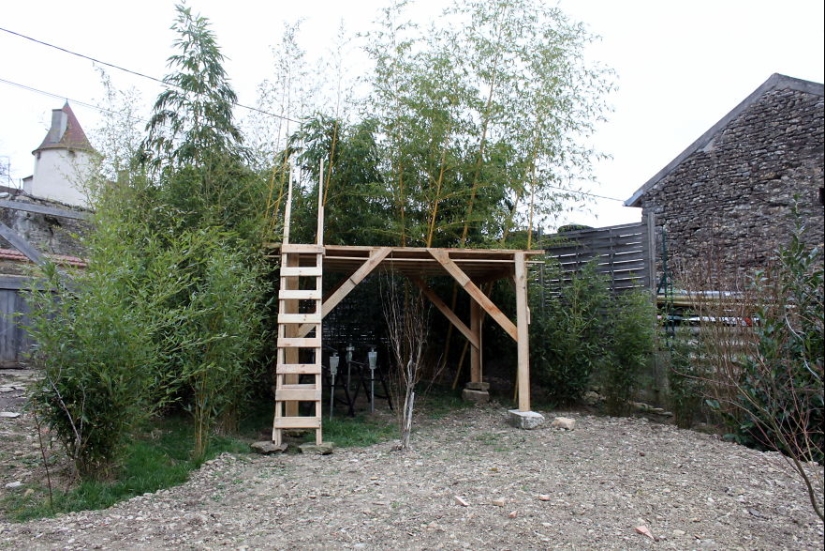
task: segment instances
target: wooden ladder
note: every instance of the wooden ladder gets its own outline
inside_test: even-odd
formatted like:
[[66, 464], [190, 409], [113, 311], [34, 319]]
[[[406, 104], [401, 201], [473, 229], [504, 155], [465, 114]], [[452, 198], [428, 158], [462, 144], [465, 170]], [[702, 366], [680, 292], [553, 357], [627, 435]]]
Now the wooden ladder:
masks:
[[[314, 429], [316, 433], [316, 445], [322, 445], [322, 270], [324, 249], [322, 245], [289, 244], [283, 243], [281, 253], [276, 373], [275, 390], [275, 411], [272, 440], [277, 447], [283, 444], [282, 431], [292, 429]], [[301, 416], [299, 410], [299, 403], [313, 403], [314, 414]]]

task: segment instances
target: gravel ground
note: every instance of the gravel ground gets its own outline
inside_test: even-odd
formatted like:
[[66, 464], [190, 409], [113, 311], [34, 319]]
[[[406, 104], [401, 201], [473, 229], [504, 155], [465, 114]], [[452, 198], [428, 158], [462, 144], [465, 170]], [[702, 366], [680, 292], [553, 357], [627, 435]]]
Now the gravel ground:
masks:
[[[0, 549], [185, 549], [365, 549], [469, 549], [522, 550], [545, 549], [597, 550], [614, 549], [823, 550], [823, 525], [813, 512], [801, 484], [777, 453], [762, 453], [719, 440], [715, 437], [637, 418], [611, 418], [559, 412], [542, 412], [549, 419], [561, 415], [577, 420], [573, 432], [545, 427], [526, 432], [506, 425], [506, 410], [493, 405], [462, 411], [440, 419], [419, 418], [411, 451], [398, 452], [392, 442], [365, 448], [336, 449], [332, 455], [224, 455], [204, 465], [182, 486], [137, 497], [106, 510], [68, 514], [52, 519], [15, 523], [0, 519]], [[0, 492], [23, 490], [3, 488], [12, 479], [26, 480], [25, 468], [13, 466], [22, 449], [31, 456], [32, 438], [16, 440], [18, 452], [4, 452]], [[26, 416], [0, 420], [3, 441], [8, 443], [12, 425], [22, 428]], [[822, 478], [823, 468], [814, 466], [811, 472]]]

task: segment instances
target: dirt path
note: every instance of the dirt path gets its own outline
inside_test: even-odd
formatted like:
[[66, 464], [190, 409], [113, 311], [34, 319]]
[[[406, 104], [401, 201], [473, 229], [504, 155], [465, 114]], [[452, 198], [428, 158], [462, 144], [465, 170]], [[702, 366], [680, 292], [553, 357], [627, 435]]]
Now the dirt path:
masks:
[[[394, 451], [394, 442], [361, 449], [338, 449], [333, 455], [223, 456], [207, 464], [183, 486], [135, 498], [107, 510], [78, 513], [20, 524], [0, 521], [0, 549], [287, 549], [354, 549], [377, 550], [426, 549], [560, 549], [593, 550], [616, 549], [822, 550], [824, 528], [812, 511], [801, 486], [777, 454], [764, 454], [722, 441], [714, 437], [640, 419], [598, 417], [570, 414], [578, 422], [573, 432], [544, 428], [525, 432], [506, 425], [504, 408], [492, 406], [465, 411], [439, 420], [421, 418], [410, 453]], [[20, 491], [2, 489], [11, 476], [5, 468], [0, 491]], [[20, 420], [0, 419], [0, 429]], [[655, 540], [635, 530], [645, 526]]]

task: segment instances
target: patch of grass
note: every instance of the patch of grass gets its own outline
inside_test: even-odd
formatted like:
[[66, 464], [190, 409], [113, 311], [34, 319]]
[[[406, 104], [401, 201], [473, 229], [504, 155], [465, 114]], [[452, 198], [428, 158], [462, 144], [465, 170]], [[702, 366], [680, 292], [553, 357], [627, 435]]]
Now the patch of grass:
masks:
[[416, 410], [433, 419], [440, 419], [458, 410], [471, 409], [476, 406], [473, 402], [461, 400], [461, 390], [453, 390], [449, 386], [431, 385], [423, 395], [417, 398]]
[[[193, 440], [191, 423], [188, 418], [172, 417], [156, 421], [142, 437], [136, 438], [128, 444], [114, 480], [84, 481], [67, 491], [55, 490], [53, 504], [49, 504], [47, 487], [32, 487], [33, 492], [19, 492], [5, 497], [0, 505], [8, 517], [17, 521], [54, 516], [60, 513], [107, 508], [118, 502], [139, 495], [178, 485], [186, 481], [190, 472], [200, 467], [203, 461], [195, 461], [190, 456]], [[212, 437], [205, 461], [225, 452], [236, 453], [249, 451], [248, 444], [225, 436]]]
[[[136, 496], [181, 484], [186, 481], [190, 472], [200, 467], [203, 462], [226, 452], [237, 454], [249, 454], [249, 442], [260, 438], [261, 429], [271, 427], [272, 406], [264, 401], [259, 409], [250, 412], [240, 423], [240, 435], [236, 437], [217, 435], [210, 438], [210, 446], [204, 459], [198, 462], [191, 457], [193, 434], [191, 419], [186, 416], [174, 415], [154, 420], [143, 428], [142, 434], [128, 443], [114, 480], [85, 481], [66, 491], [54, 490], [53, 502], [50, 507], [48, 489], [44, 486], [31, 486], [3, 497], [0, 503], [1, 516], [17, 521], [48, 517], [67, 512], [107, 508], [116, 503]], [[337, 447], [365, 447], [395, 439], [399, 436], [397, 420], [393, 413], [377, 415], [363, 414], [353, 418], [342, 416], [323, 421], [324, 440], [334, 442]], [[462, 402], [459, 393], [448, 388], [432, 387], [418, 402], [416, 410], [432, 418], [442, 418], [454, 411], [473, 407], [472, 403]], [[304, 438], [308, 441], [315, 437], [311, 430]]]
[[491, 447], [493, 451], [501, 453], [511, 451], [509, 447], [505, 445], [501, 435], [498, 434], [482, 433], [474, 435], [473, 439], [483, 445]]
[[[353, 417], [338, 417], [331, 419], [323, 419], [323, 441], [335, 442], [336, 447], [365, 447], [384, 442], [398, 437], [398, 427], [394, 416], [381, 416], [364, 414]], [[311, 441], [314, 437], [314, 432], [310, 431], [306, 438]]]

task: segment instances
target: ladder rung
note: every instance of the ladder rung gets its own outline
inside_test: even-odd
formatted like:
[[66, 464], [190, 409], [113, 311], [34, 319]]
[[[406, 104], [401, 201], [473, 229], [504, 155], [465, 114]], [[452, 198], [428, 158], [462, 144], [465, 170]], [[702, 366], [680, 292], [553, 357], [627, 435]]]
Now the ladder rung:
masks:
[[280, 375], [285, 374], [293, 374], [318, 375], [322, 373], [322, 368], [320, 364], [281, 364], [276, 367], [276, 374]]
[[277, 347], [282, 348], [321, 348], [321, 338], [319, 337], [300, 338], [290, 337], [282, 337], [278, 339]]
[[304, 428], [309, 429], [316, 429], [321, 427], [321, 419], [317, 417], [276, 417], [273, 424], [273, 428], [278, 429], [300, 429]]
[[308, 253], [323, 254], [325, 249], [323, 245], [305, 244], [282, 244], [281, 247], [281, 253]]
[[305, 276], [322, 276], [322, 267], [318, 266], [300, 266], [296, 267], [288, 266], [282, 266], [280, 270], [280, 275], [283, 279], [284, 277]]
[[299, 384], [282, 384], [277, 387], [276, 390], [317, 390], [321, 388], [315, 383], [301, 383]]
[[305, 323], [320, 324], [322, 320], [321, 314], [317, 313], [301, 313], [297, 314], [289, 313], [279, 313], [278, 318], [278, 323], [287, 324], [303, 324]]
[[279, 299], [284, 300], [319, 300], [322, 298], [322, 294], [321, 290], [297, 290], [281, 289], [279, 292]]
[[[320, 388], [304, 389], [282, 389], [275, 389], [275, 398], [276, 402], [300, 401], [305, 402], [320, 402], [322, 395]], [[299, 386], [297, 385], [289, 385], [292, 386]]]

